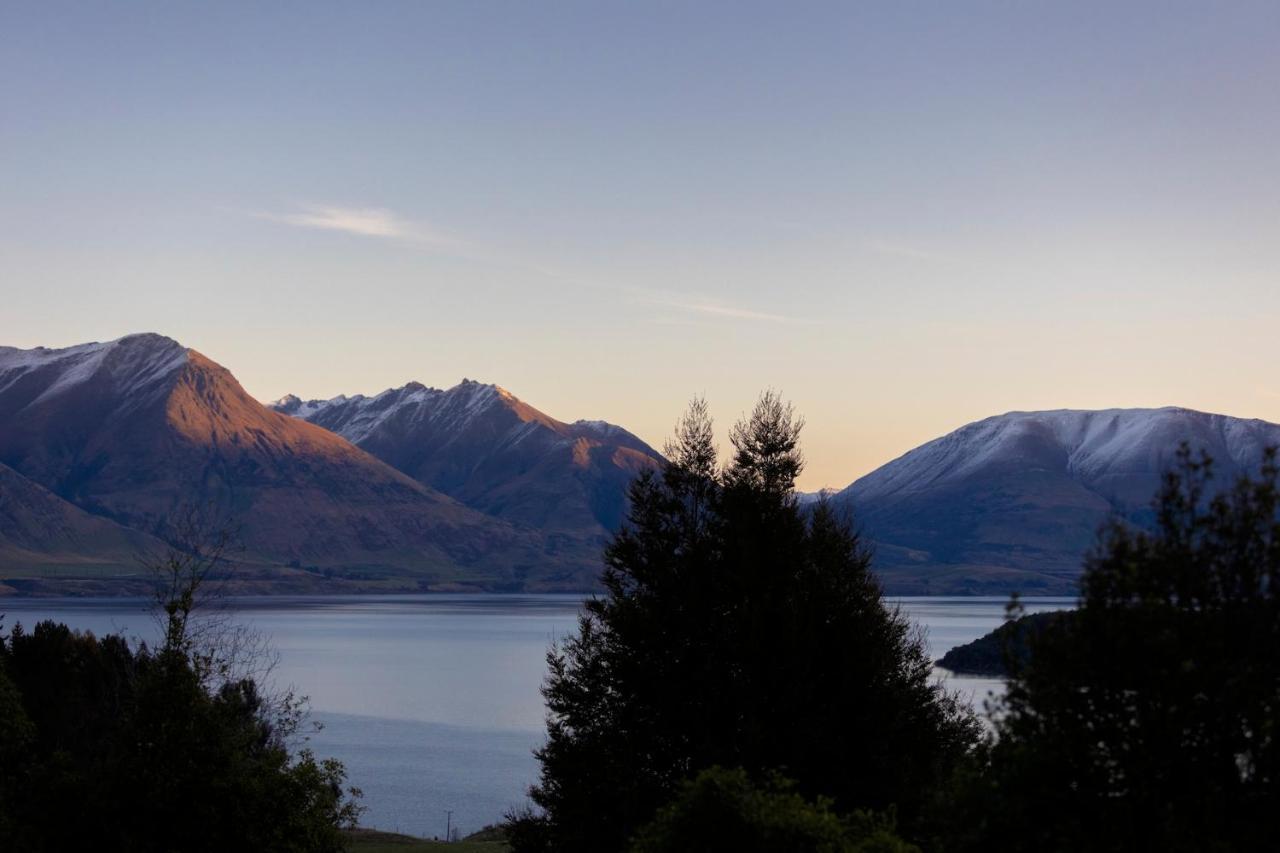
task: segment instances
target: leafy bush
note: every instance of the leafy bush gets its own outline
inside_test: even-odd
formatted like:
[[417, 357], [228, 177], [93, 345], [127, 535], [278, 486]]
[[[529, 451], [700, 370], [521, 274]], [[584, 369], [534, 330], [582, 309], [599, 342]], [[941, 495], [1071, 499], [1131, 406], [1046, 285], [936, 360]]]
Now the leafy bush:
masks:
[[712, 853], [842, 853], [918, 853], [918, 849], [895, 836], [891, 819], [860, 812], [843, 820], [831, 811], [829, 800], [822, 798], [810, 803], [795, 791], [795, 783], [772, 775], [758, 787], [742, 769], [709, 768], [684, 785], [673, 802], [659, 811], [654, 821], [640, 831], [630, 849], [632, 853], [683, 853], [688, 850]]

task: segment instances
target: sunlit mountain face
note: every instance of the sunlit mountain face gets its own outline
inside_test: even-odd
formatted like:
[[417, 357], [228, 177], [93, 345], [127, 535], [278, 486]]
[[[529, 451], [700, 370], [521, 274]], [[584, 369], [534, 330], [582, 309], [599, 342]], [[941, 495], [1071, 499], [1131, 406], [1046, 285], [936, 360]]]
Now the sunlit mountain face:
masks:
[[370, 397], [356, 396], [304, 402], [291, 395], [271, 405], [278, 410], [329, 429], [418, 481], [496, 517], [563, 534], [602, 537], [622, 523], [627, 485], [636, 474], [657, 465], [662, 459], [652, 448], [623, 428], [600, 421], [562, 422], [543, 413], [498, 386], [466, 380], [451, 389], [439, 390], [414, 383]]
[[300, 572], [338, 569], [355, 576], [405, 575], [426, 583], [521, 584], [551, 572], [563, 583], [574, 584], [594, 576], [598, 553], [557, 547], [536, 531], [479, 512], [401, 473], [328, 430], [269, 409], [251, 398], [224, 367], [159, 335], [135, 335], [111, 342], [54, 350], [0, 350], [0, 463], [82, 510], [144, 533], [164, 536], [167, 520], [182, 507], [211, 502], [236, 526], [242, 546], [237, 559], [246, 566], [287, 567]]

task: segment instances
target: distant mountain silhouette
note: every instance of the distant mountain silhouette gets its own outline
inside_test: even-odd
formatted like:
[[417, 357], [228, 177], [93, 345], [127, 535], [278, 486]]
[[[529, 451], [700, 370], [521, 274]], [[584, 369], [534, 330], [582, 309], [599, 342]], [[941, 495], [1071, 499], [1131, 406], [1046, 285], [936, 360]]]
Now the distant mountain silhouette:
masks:
[[831, 500], [849, 509], [877, 546], [877, 565], [890, 591], [924, 593], [1005, 593], [1016, 588], [1026, 593], [1071, 593], [1080, 573], [1082, 560], [1102, 523], [1113, 513], [1139, 524], [1150, 522], [1152, 500], [1182, 441], [1214, 457], [1217, 484], [1227, 485], [1243, 472], [1256, 472], [1266, 446], [1280, 445], [1279, 425], [1176, 408], [1079, 411], [1014, 412], [973, 423], [913, 450], [851, 484]]

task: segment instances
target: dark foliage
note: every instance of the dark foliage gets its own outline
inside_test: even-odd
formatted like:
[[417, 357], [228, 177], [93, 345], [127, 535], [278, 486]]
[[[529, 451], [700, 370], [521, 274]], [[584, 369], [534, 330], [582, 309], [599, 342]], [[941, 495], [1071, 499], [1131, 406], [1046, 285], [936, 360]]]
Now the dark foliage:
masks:
[[317, 761], [306, 749], [292, 756], [288, 745], [302, 721], [301, 704], [290, 695], [264, 697], [253, 678], [237, 673], [263, 664], [263, 649], [249, 634], [218, 619], [198, 618], [195, 612], [229, 538], [196, 524], [197, 513], [186, 513], [183, 530], [187, 541], [149, 563], [158, 581], [157, 608], [163, 640], [159, 649], [134, 648], [121, 636], [98, 637], [44, 621], [29, 634], [19, 625], [0, 641], [0, 850], [43, 851], [89, 850], [168, 851], [338, 851], [346, 848], [340, 829], [354, 822], [358, 809], [343, 790], [344, 770], [337, 761]]
[[638, 833], [631, 853], [683, 853], [695, 850], [704, 853], [914, 853], [920, 849], [896, 837], [891, 820], [862, 812], [843, 819], [833, 812], [827, 799], [809, 802], [796, 792], [794, 783], [773, 776], [757, 786], [742, 769], [710, 768], [683, 785], [672, 803], [660, 810], [655, 820]]
[[986, 766], [976, 766], [957, 788], [949, 846], [957, 849], [1096, 850], [1270, 850], [1280, 795], [1280, 528], [1276, 457], [1268, 453], [1259, 479], [1243, 479], [1210, 501], [1205, 495], [1212, 465], [1206, 457], [1194, 458], [1184, 446], [1178, 468], [1167, 475], [1156, 505], [1157, 528], [1149, 534], [1118, 525], [1107, 530], [1085, 569], [1081, 607], [1072, 619], [1058, 621], [1033, 640], [1028, 661], [1015, 669]]
[[839, 811], [897, 807], [906, 827], [914, 818], [922, 798], [976, 738], [972, 716], [931, 682], [931, 666], [916, 630], [899, 610], [884, 605], [867, 549], [847, 521], [823, 503], [806, 515], [796, 505], [792, 484], [803, 463], [798, 448], [799, 423], [788, 406], [769, 393], [732, 433], [735, 454], [727, 470], [718, 471], [707, 408], [698, 400], [679, 424], [662, 473], [640, 477], [632, 486], [630, 519], [606, 550], [605, 595], [586, 603], [578, 633], [549, 655], [550, 673], [543, 691], [548, 705], [548, 744], [540, 751], [541, 781], [530, 793], [542, 812], [513, 821], [512, 838], [517, 850], [617, 851], [697, 772], [716, 765], [742, 767], [754, 777], [776, 771], [796, 780], [803, 796], [829, 796]]
[[978, 639], [951, 649], [937, 662], [939, 666], [957, 674], [996, 677], [1006, 677], [1011, 669], [1024, 665], [1029, 657], [1031, 644], [1034, 638], [1059, 620], [1073, 618], [1071, 610], [1025, 615], [1010, 619], [995, 630]]
[[98, 638], [46, 621], [29, 634], [16, 627], [0, 646], [0, 848], [29, 851], [93, 850], [168, 851], [320, 851], [344, 849], [337, 828], [355, 816], [342, 791], [343, 771], [335, 762], [318, 762], [307, 752], [291, 759], [285, 740], [297, 718], [287, 709], [279, 715], [263, 700], [252, 680], [229, 681], [210, 692], [188, 659], [170, 650], [132, 650], [120, 636]]

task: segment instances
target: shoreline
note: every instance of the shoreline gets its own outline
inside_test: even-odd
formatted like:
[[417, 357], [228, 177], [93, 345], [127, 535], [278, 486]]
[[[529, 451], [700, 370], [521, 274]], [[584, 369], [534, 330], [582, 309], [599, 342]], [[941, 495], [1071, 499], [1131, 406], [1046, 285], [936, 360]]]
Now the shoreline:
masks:
[[[313, 596], [317, 597], [440, 594], [498, 595], [540, 595], [555, 594], [588, 596], [602, 592], [603, 588], [548, 584], [532, 584], [524, 586], [476, 581], [418, 579], [402, 576], [355, 578], [319, 577], [302, 572], [305, 576], [232, 576], [212, 582], [221, 585], [220, 595], [231, 597]], [[110, 577], [72, 576], [0, 577], [0, 599], [99, 598], [149, 597], [154, 589], [153, 581], [140, 575]], [[1015, 593], [1024, 598], [1075, 597], [1079, 593], [1074, 581], [1031, 587], [1000, 584], [966, 583], [936, 585], [881, 577], [885, 598], [907, 597], [1006, 598]]]

